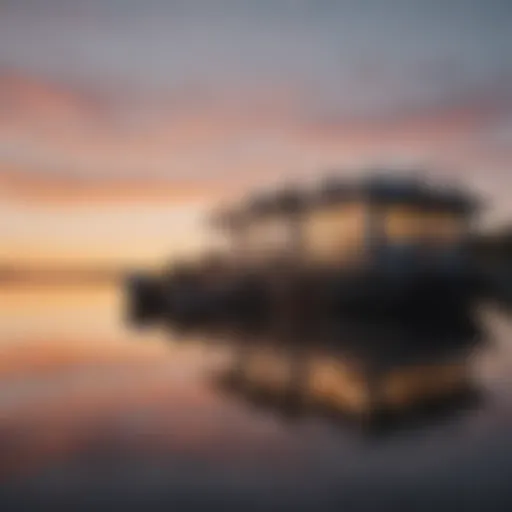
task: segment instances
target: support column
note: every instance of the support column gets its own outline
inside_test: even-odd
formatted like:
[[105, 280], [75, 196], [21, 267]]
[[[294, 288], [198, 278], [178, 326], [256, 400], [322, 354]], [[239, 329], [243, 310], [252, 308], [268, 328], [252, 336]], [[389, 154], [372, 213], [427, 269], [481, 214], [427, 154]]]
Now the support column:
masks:
[[385, 225], [385, 208], [382, 206], [371, 201], [367, 200], [365, 207], [365, 218], [364, 222], [365, 242], [365, 256], [370, 259], [370, 261], [374, 260], [379, 251], [387, 245], [387, 241]]

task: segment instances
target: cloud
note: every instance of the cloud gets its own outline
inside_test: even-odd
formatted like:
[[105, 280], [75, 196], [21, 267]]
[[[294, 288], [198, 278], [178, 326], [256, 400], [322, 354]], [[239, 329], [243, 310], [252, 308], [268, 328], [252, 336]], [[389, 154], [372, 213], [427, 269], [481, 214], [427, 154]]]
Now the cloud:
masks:
[[311, 96], [307, 88], [284, 84], [273, 89], [259, 88], [214, 94], [199, 88], [182, 89], [149, 97], [124, 95], [114, 98], [109, 95], [84, 91], [65, 84], [11, 72], [0, 75], [0, 177], [3, 197], [61, 202], [132, 201], [186, 201], [192, 198], [220, 198], [276, 176], [314, 173], [324, 166], [341, 165], [403, 156], [453, 164], [464, 161], [465, 148], [480, 144], [480, 158], [472, 163], [476, 167], [496, 158], [486, 136], [512, 117], [511, 98], [502, 86], [479, 89], [429, 104], [406, 105], [388, 110], [365, 113], [329, 107], [328, 99]]
[[72, 178], [30, 174], [25, 171], [18, 173], [0, 168], [0, 198], [7, 200], [56, 204], [85, 204], [96, 205], [100, 203], [122, 203], [126, 202], [139, 203], [166, 203], [173, 204], [194, 201], [210, 201], [226, 193], [226, 188], [219, 185], [202, 183], [175, 183], [164, 181], [137, 179], [97, 179], [87, 180]]

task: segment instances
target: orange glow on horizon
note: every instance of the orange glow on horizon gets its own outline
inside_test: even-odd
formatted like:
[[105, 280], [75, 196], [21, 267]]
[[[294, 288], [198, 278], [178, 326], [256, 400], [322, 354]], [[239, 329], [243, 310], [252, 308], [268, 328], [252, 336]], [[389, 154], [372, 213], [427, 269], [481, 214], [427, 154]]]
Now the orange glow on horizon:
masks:
[[[7, 221], [0, 248], [0, 262], [17, 262], [22, 265], [105, 263], [142, 264], [197, 250], [203, 245], [204, 233], [194, 227], [178, 234], [182, 219], [166, 219], [163, 208], [171, 212], [178, 206], [189, 206], [192, 216], [195, 204], [208, 207], [260, 184], [314, 176], [321, 169], [400, 160], [437, 162], [456, 170], [457, 174], [484, 169], [482, 180], [493, 181], [485, 165], [498, 163], [501, 167], [512, 164], [512, 155], [479, 147], [472, 142], [479, 132], [500, 119], [500, 98], [490, 95], [466, 95], [450, 106], [407, 111], [378, 118], [354, 118], [339, 116], [331, 120], [307, 114], [307, 102], [311, 100], [298, 86], [281, 87], [273, 91], [233, 91], [233, 96], [214, 102], [200, 101], [193, 93], [185, 94], [177, 104], [163, 94], [147, 104], [115, 105], [61, 83], [19, 73], [0, 73], [0, 138], [10, 150], [0, 160], [0, 206]], [[116, 207], [140, 211], [155, 219], [144, 226], [135, 227], [132, 213], [120, 214]], [[101, 209], [103, 218], [93, 217], [87, 227], [83, 211]], [[84, 240], [77, 236], [77, 230], [84, 230]], [[40, 220], [44, 210], [45, 224]]]

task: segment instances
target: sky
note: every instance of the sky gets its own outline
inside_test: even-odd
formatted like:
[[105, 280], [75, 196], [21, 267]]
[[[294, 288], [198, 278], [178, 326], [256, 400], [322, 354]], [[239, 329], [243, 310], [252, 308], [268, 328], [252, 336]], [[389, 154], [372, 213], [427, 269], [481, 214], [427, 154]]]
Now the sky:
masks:
[[508, 195], [512, 182], [512, 3], [505, 0], [165, 0], [0, 0], [0, 262], [47, 263], [65, 262], [86, 263], [145, 264], [194, 252], [206, 242], [203, 218], [211, 206], [255, 187], [266, 187], [295, 180], [309, 181], [335, 169], [341, 174], [374, 165], [428, 169], [437, 178], [470, 186], [488, 198], [487, 222], [498, 224], [512, 218]]

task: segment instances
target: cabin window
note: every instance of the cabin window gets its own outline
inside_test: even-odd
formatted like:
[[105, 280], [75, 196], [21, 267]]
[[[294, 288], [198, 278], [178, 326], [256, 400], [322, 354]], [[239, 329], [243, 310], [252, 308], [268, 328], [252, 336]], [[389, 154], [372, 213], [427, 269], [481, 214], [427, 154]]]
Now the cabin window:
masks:
[[362, 206], [357, 204], [338, 205], [321, 209], [311, 212], [305, 224], [305, 239], [309, 257], [314, 260], [328, 263], [346, 261], [354, 258], [359, 254], [364, 234], [364, 212]]
[[458, 240], [463, 233], [464, 229], [464, 221], [460, 214], [428, 211], [416, 209], [400, 208], [391, 208], [384, 214], [385, 234], [388, 242], [419, 241], [425, 241], [435, 243], [450, 243]]
[[250, 259], [261, 260], [268, 259], [277, 256], [282, 255], [289, 250], [291, 242], [291, 228], [290, 223], [285, 217], [273, 217], [263, 218], [256, 221], [247, 229], [247, 243], [246, 250]]

